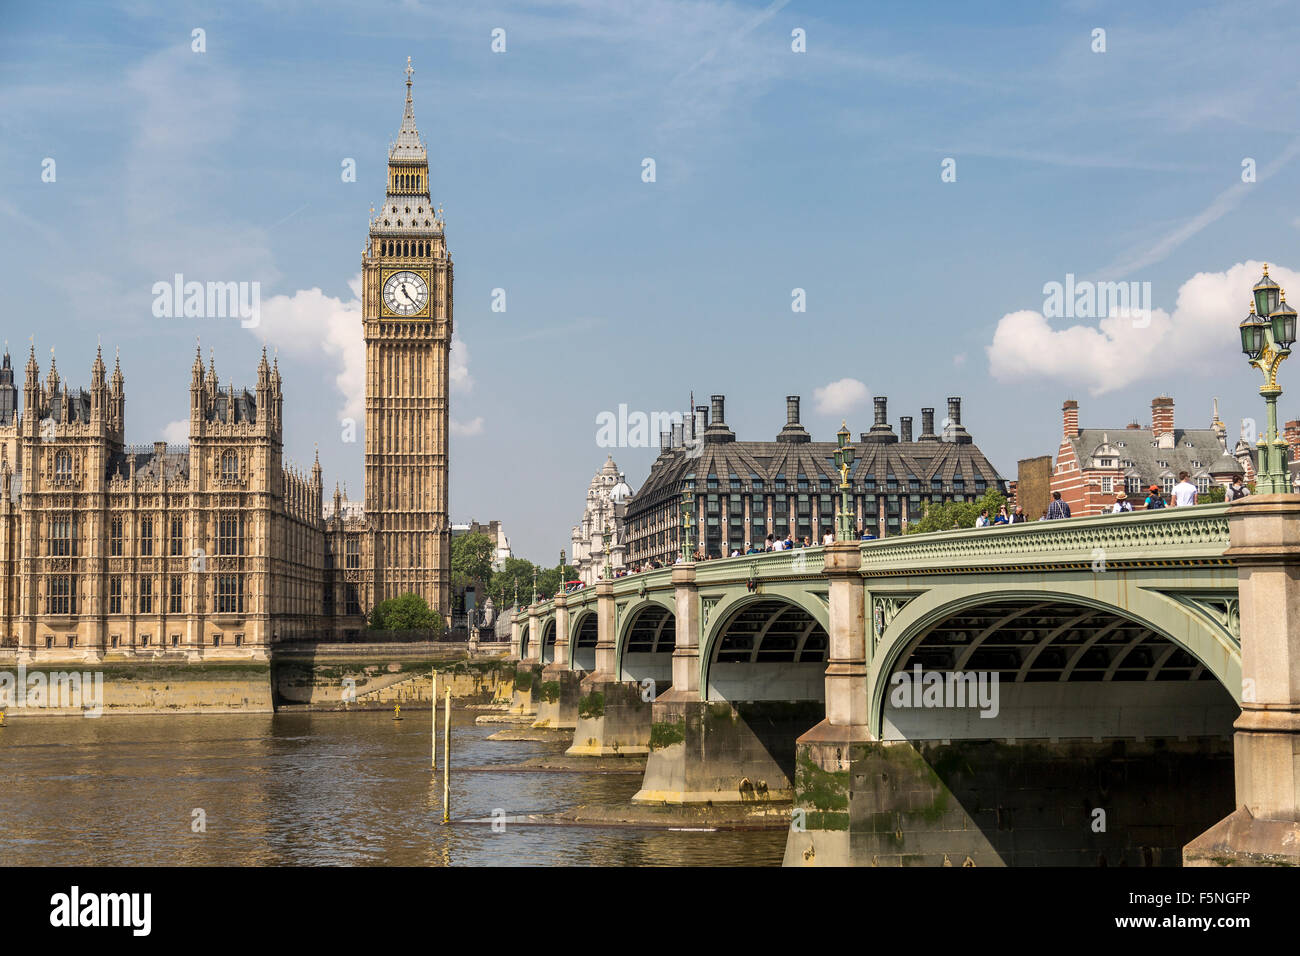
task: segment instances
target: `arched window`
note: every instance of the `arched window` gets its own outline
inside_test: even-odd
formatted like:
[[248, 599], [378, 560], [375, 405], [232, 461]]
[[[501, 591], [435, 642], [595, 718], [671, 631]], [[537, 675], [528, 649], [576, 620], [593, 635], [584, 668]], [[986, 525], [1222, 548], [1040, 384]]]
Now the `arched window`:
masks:
[[237, 481], [239, 474], [239, 462], [237, 453], [233, 449], [228, 449], [222, 452], [221, 463], [221, 479], [224, 481]]
[[66, 450], [61, 450], [56, 453], [55, 458], [55, 477], [59, 480], [70, 480], [72, 476], [72, 457], [70, 451]]

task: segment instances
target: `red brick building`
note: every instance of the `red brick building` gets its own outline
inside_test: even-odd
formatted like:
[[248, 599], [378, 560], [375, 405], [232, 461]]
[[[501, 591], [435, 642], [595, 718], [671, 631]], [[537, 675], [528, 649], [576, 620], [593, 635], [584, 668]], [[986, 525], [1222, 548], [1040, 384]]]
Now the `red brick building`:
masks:
[[1209, 428], [1183, 429], [1176, 427], [1174, 399], [1161, 395], [1151, 402], [1151, 424], [1148, 429], [1135, 422], [1122, 426], [1107, 428], [1079, 428], [1079, 403], [1071, 399], [1063, 404], [1063, 434], [1051, 480], [1051, 491], [1059, 491], [1075, 516], [1094, 515], [1110, 511], [1117, 493], [1123, 490], [1136, 508], [1141, 508], [1151, 485], [1158, 485], [1168, 499], [1180, 472], [1186, 471], [1202, 493], [1213, 484], [1229, 484], [1235, 476], [1244, 476], [1243, 463], [1227, 448], [1227, 430], [1215, 412]]

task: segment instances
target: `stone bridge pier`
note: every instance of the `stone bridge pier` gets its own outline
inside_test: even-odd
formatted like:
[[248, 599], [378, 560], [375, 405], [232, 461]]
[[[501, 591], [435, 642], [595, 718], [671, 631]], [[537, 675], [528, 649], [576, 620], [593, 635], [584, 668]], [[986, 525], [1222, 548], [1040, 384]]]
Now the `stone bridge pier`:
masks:
[[1187, 845], [1184, 854], [1185, 865], [1300, 865], [1300, 495], [1259, 495], [1233, 504], [1231, 511], [1231, 546], [1227, 553], [1238, 565], [1242, 643], [1242, 695], [1240, 716], [1235, 722], [1235, 811]]
[[[741, 654], [757, 656], [765, 645], [766, 631], [740, 634], [730, 622], [744, 619], [747, 608], [756, 610], [765, 606], [759, 596], [717, 599], [708, 583], [702, 600], [696, 564], [676, 565], [672, 571], [675, 641], [671, 661], [673, 686], [653, 699], [650, 751], [641, 790], [633, 798], [634, 802], [675, 805], [785, 802], [794, 798], [794, 739], [822, 713], [820, 698], [788, 700], [779, 683], [765, 683], [757, 673], [747, 692], [736, 693], [725, 684], [724, 666], [753, 667], [753, 663], [716, 666], [720, 660]], [[803, 630], [821, 632], [820, 626], [808, 615]], [[778, 615], [799, 611], [792, 605], [776, 604]], [[707, 623], [700, 610], [707, 599], [711, 613]], [[795, 651], [789, 655], [792, 666], [799, 667]], [[702, 647], [702, 636], [710, 636], [709, 646]]]
[[595, 669], [581, 679], [573, 745], [565, 753], [571, 756], [597, 756], [644, 755], [649, 752], [650, 734], [650, 695], [644, 693], [636, 681], [621, 680], [617, 660], [615, 582], [606, 578], [595, 585], [597, 636], [595, 648]]

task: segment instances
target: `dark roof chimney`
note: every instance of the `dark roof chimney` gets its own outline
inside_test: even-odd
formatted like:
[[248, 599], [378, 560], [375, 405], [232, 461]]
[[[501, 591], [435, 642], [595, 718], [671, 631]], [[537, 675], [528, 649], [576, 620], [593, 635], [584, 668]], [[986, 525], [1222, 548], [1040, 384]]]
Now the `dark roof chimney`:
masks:
[[724, 415], [725, 395], [716, 394], [711, 396], [712, 412], [712, 423], [708, 425], [705, 435], [708, 440], [716, 442], [729, 442], [735, 440], [734, 432], [727, 428]]
[[786, 397], [787, 422], [783, 429], [778, 434], [776, 440], [780, 442], [803, 443], [811, 441], [811, 437], [800, 423], [800, 397], [796, 395]]
[[902, 416], [900, 419], [900, 441], [904, 443], [912, 443], [912, 431], [913, 419], [909, 416]]
[[887, 421], [887, 396], [876, 396], [873, 400], [875, 421], [870, 432], [860, 434], [860, 441], [865, 442], [892, 443], [897, 442], [898, 438]]
[[923, 442], [938, 441], [939, 439], [934, 430], [934, 407], [922, 408], [922, 431], [917, 441]]
[[944, 427], [944, 439], [957, 443], [972, 443], [973, 439], [966, 431], [961, 423], [961, 397], [950, 397], [947, 399], [948, 415]]

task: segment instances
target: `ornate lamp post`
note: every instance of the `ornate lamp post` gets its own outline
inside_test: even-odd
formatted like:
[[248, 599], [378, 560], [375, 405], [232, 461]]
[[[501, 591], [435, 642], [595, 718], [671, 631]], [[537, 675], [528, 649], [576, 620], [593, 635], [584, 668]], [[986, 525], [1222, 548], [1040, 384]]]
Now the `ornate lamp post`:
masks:
[[854, 537], [854, 531], [850, 513], [848, 474], [855, 459], [855, 450], [849, 442], [850, 434], [846, 422], [842, 420], [842, 426], [837, 435], [838, 447], [834, 455], [835, 464], [841, 473], [840, 494], [840, 506], [837, 511], [836, 534], [836, 541], [851, 541]]
[[609, 543], [610, 533], [608, 522], [606, 522], [601, 532], [602, 546], [605, 560], [602, 575], [604, 579], [612, 579], [612, 567], [610, 559], [610, 547]]
[[1239, 325], [1243, 352], [1252, 364], [1264, 374], [1265, 384], [1259, 389], [1267, 404], [1267, 431], [1257, 441], [1258, 457], [1256, 489], [1258, 493], [1289, 493], [1291, 488], [1286, 457], [1287, 446], [1277, 429], [1277, 400], [1283, 392], [1277, 382], [1278, 367], [1290, 354], [1290, 349], [1296, 339], [1297, 313], [1286, 304], [1284, 291], [1268, 276], [1268, 267], [1265, 263], [1263, 277], [1254, 285], [1250, 313]]
[[533, 583], [532, 604], [537, 604], [537, 591], [538, 569], [535, 565], [532, 573]]
[[681, 559], [684, 563], [693, 561], [693, 551], [690, 545], [692, 514], [694, 506], [694, 494], [690, 488], [683, 488], [680, 507], [681, 517], [679, 536], [680, 540], [680, 551]]
[[563, 548], [560, 552], [559, 571], [559, 583], [557, 591], [557, 595], [565, 592], [566, 586], [564, 569], [565, 567], [566, 553]]

